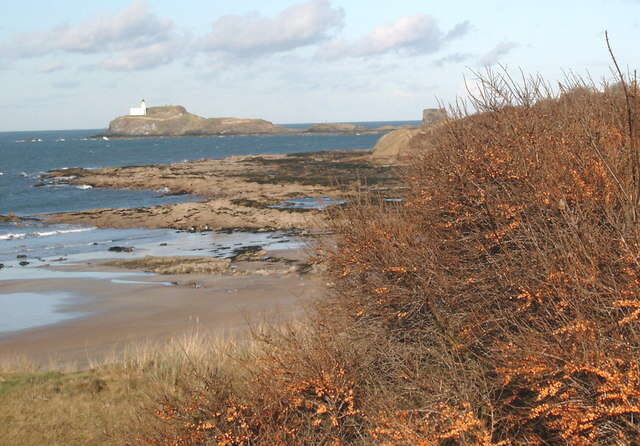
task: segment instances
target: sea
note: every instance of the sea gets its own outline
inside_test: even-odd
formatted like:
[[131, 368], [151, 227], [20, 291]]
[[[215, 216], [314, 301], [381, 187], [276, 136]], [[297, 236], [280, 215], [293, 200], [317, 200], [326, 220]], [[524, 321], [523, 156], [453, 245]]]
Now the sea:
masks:
[[[51, 265], [99, 258], [122, 257], [122, 253], [114, 253], [108, 249], [116, 246], [135, 247], [135, 255], [209, 255], [219, 257], [231, 256], [235, 248], [250, 245], [285, 248], [301, 243], [289, 234], [271, 233], [192, 234], [168, 229], [99, 229], [92, 226], [48, 224], [38, 217], [43, 214], [99, 208], [131, 208], [198, 200], [198, 196], [170, 195], [160, 190], [142, 191], [99, 189], [84, 185], [43, 184], [41, 176], [49, 170], [74, 167], [93, 169], [105, 167], [161, 164], [209, 158], [222, 158], [235, 155], [299, 153], [332, 150], [371, 149], [381, 134], [237, 136], [162, 138], [96, 139], [91, 137], [103, 133], [103, 129], [81, 130], [0, 132], [0, 215], [14, 214], [27, 220], [17, 223], [0, 223], [0, 283], [5, 280], [45, 279], [56, 273], [46, 268]], [[420, 121], [393, 121], [389, 122], [358, 122], [353, 124], [374, 128], [384, 125], [417, 125]], [[0, 316], [0, 333], [7, 331], [17, 318]], [[312, 124], [293, 124], [285, 126], [298, 129], [307, 127]], [[21, 296], [20, 301], [29, 302], [29, 297]], [[306, 197], [300, 196], [302, 206]], [[49, 312], [50, 320], [56, 312]]]

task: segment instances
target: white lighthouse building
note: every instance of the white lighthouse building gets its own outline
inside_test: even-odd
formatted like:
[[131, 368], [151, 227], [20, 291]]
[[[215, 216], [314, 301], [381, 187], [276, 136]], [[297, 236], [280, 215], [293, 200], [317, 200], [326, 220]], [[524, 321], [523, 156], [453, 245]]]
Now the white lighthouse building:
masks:
[[146, 104], [144, 99], [142, 99], [140, 103], [139, 107], [134, 107], [130, 108], [129, 115], [134, 116], [146, 116], [147, 112], [147, 109]]

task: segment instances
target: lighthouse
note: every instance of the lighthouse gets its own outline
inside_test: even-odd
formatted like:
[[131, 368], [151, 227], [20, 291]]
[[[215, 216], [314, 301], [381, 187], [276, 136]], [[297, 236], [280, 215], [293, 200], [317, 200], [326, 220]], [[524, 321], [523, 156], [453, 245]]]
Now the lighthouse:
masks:
[[134, 107], [130, 108], [129, 115], [134, 116], [146, 116], [147, 112], [147, 109], [146, 104], [144, 99], [142, 99], [140, 103], [139, 107]]

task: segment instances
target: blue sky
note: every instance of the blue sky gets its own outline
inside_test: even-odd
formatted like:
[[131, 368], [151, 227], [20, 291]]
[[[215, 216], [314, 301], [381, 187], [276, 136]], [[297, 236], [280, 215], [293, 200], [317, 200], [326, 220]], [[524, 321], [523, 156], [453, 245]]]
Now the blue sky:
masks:
[[24, 0], [0, 3], [0, 131], [50, 129], [102, 128], [144, 97], [149, 105], [179, 104], [202, 116], [260, 117], [277, 123], [419, 119], [422, 108], [435, 106], [438, 100], [448, 103], [464, 93], [464, 77], [472, 77], [471, 71], [501, 64], [512, 70], [541, 74], [553, 84], [569, 70], [595, 78], [612, 77], [602, 31], [608, 29], [619, 61], [632, 68], [638, 67], [637, 37], [640, 32], [640, 0], [473, 1], [363, 0], [236, 1], [194, 0], [41, 1]]

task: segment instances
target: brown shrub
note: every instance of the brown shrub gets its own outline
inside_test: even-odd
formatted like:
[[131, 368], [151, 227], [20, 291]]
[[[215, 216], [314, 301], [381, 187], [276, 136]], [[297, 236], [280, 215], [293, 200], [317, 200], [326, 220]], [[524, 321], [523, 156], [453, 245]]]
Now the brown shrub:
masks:
[[599, 90], [575, 80], [556, 97], [536, 78], [518, 87], [508, 76], [487, 75], [474, 106], [478, 113], [467, 115], [461, 110], [429, 137], [429, 149], [418, 154], [404, 173], [409, 190], [400, 205], [362, 201], [336, 214], [332, 224], [336, 245], [324, 247], [334, 292], [316, 305], [307, 329], [271, 333], [263, 337], [264, 350], [242, 364], [247, 370], [241, 380], [213, 372], [165, 398], [156, 430], [148, 429], [142, 444], [227, 445], [280, 444], [376, 444], [423, 445], [636, 444], [640, 439], [640, 374], [639, 363], [640, 275], [639, 248], [640, 158], [635, 115], [639, 100], [634, 86], [630, 100], [614, 88]]
[[541, 97], [537, 79], [520, 88], [505, 77], [488, 77], [476, 106], [481, 112], [450, 121], [436, 134], [435, 149], [420, 154], [406, 173], [410, 189], [402, 209], [355, 209], [335, 225], [340, 238], [331, 260], [332, 270], [338, 278], [339, 304], [357, 325], [381, 328], [398, 343], [410, 344], [420, 358], [411, 361], [431, 371], [420, 380], [410, 379], [423, 390], [418, 407], [431, 408], [418, 421], [398, 423], [391, 438], [408, 444], [420, 439], [431, 445], [450, 440], [458, 444], [627, 444], [637, 440], [640, 429], [640, 387], [637, 350], [640, 345], [636, 320], [640, 317], [638, 247], [638, 165], [637, 120], [629, 130], [626, 98], [613, 88], [602, 92], [576, 84], [557, 97]]
[[146, 416], [130, 444], [155, 445], [237, 445], [270, 444], [277, 445], [340, 444], [365, 436], [361, 431], [363, 422], [354, 380], [360, 368], [358, 356], [346, 356], [351, 352], [349, 348], [339, 348], [337, 343], [329, 343], [322, 339], [313, 339], [301, 329], [269, 329], [267, 334], [255, 334], [262, 348], [250, 357], [238, 362], [231, 368], [186, 373], [160, 398], [156, 398], [159, 404], [153, 417]]

